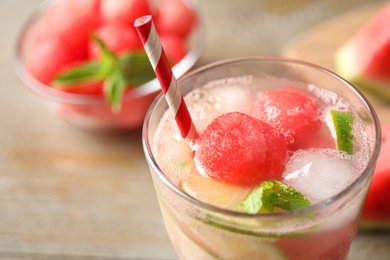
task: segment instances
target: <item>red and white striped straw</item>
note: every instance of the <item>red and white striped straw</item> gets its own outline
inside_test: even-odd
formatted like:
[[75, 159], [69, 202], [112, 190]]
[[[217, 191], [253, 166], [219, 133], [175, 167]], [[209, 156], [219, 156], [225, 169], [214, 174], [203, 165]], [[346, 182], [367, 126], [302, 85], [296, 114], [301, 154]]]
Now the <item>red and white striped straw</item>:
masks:
[[168, 104], [175, 117], [175, 120], [180, 130], [182, 138], [196, 139], [197, 133], [187, 107], [185, 103], [179, 87], [178, 88], [177, 82], [164, 51], [156, 30], [152, 18], [150, 14], [139, 18], [135, 21], [134, 25], [137, 31], [154, 70]]

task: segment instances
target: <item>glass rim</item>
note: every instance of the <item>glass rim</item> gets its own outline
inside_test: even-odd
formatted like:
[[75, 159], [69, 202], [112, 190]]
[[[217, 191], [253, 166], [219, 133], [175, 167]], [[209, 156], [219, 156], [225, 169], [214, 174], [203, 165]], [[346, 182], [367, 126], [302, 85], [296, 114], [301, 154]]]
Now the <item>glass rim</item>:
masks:
[[[14, 66], [16, 73], [25, 85], [31, 90], [39, 95], [55, 101], [66, 102], [76, 104], [105, 104], [107, 100], [102, 96], [95, 96], [86, 94], [72, 93], [50, 87], [36, 80], [26, 69], [24, 65], [23, 49], [27, 35], [31, 29], [42, 16], [46, 10], [51, 4], [57, 0], [46, 0], [36, 7], [22, 24], [17, 33], [15, 46], [13, 52], [14, 62]], [[197, 21], [190, 35], [191, 41], [190, 48], [186, 55], [176, 65], [172, 67], [173, 72], [176, 77], [180, 77], [190, 70], [199, 59], [204, 47], [205, 31], [205, 26], [203, 17], [200, 10], [199, 2], [196, 0], [182, 0], [196, 13]], [[161, 90], [157, 77], [126, 92], [123, 97], [124, 100], [129, 100], [139, 97], [155, 93]]]
[[196, 69], [187, 74], [178, 80], [178, 84], [188, 78], [207, 70], [224, 65], [250, 61], [262, 61], [283, 62], [291, 64], [295, 64], [310, 68], [324, 73], [336, 79], [353, 91], [355, 96], [359, 97], [366, 109], [372, 117], [373, 123], [375, 126], [375, 144], [368, 162], [361, 174], [351, 183], [341, 191], [335, 195], [326, 199], [320, 201], [310, 206], [296, 210], [283, 212], [262, 214], [252, 214], [225, 209], [202, 201], [186, 193], [174, 184], [165, 174], [156, 161], [150, 146], [148, 134], [149, 128], [149, 120], [156, 107], [164, 98], [163, 93], [161, 93], [155, 98], [148, 111], [145, 118], [142, 131], [142, 143], [147, 162], [154, 172], [152, 174], [157, 176], [161, 182], [177, 195], [183, 199], [203, 209], [218, 213], [235, 217], [257, 219], [269, 219], [299, 216], [313, 212], [337, 202], [347, 195], [348, 193], [363, 182], [370, 173], [369, 169], [374, 169], [380, 151], [381, 143], [381, 131], [379, 119], [373, 107], [366, 97], [357, 88], [347, 81], [333, 72], [320, 66], [304, 61], [291, 58], [287, 58], [275, 56], [248, 56], [226, 59], [211, 63]]

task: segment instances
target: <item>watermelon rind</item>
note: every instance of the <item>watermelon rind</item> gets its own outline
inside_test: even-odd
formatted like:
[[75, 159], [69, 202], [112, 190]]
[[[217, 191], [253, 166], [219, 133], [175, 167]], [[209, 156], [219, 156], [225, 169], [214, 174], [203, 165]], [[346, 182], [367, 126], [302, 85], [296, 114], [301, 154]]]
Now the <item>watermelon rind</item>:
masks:
[[358, 62], [355, 57], [359, 57], [357, 56], [351, 43], [348, 43], [338, 49], [335, 54], [334, 62], [335, 70], [338, 74], [340, 76], [354, 85], [360, 89], [365, 91], [386, 102], [390, 102], [390, 82], [385, 82], [366, 77], [364, 76], [363, 69], [358, 67]]
[[336, 51], [334, 57], [334, 64], [336, 72], [341, 76], [347, 80], [350, 81], [355, 78], [360, 77], [357, 75], [361, 74], [361, 69], [357, 67], [357, 64], [354, 59], [355, 55], [355, 51], [354, 51], [352, 46], [348, 43], [349, 44], [345, 44]]
[[386, 102], [390, 102], [390, 64], [389, 60], [390, 50], [390, 29], [389, 25], [390, 17], [390, 2], [388, 2], [365, 24], [348, 40], [338, 47], [333, 58], [335, 70], [339, 75], [365, 92]]

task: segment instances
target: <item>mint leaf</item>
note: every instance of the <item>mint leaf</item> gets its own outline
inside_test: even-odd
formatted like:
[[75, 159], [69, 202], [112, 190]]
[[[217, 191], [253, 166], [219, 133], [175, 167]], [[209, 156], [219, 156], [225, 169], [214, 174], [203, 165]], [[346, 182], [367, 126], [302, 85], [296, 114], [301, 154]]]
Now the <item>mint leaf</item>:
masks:
[[102, 40], [98, 37], [96, 33], [93, 33], [91, 36], [97, 45], [98, 43], [99, 48], [101, 52], [100, 59], [101, 69], [103, 73], [110, 74], [113, 68], [118, 66], [117, 65], [117, 58], [115, 54], [109, 50]]
[[273, 180], [262, 182], [259, 186], [258, 186], [245, 198], [241, 204], [241, 206], [247, 213], [252, 214], [258, 214], [261, 210], [265, 210], [272, 213], [277, 208], [282, 210], [289, 211], [307, 207], [311, 205], [309, 200], [302, 194], [296, 190], [286, 185], [279, 181]]
[[269, 189], [266, 190], [264, 200], [264, 205], [270, 212], [275, 207], [288, 211], [294, 210], [310, 206], [310, 202], [303, 194], [279, 181], [272, 181], [273, 186], [271, 188], [271, 184], [268, 185]]
[[155, 78], [155, 73], [149, 60], [149, 59], [145, 53], [137, 52], [132, 53], [126, 53], [119, 57], [118, 62], [122, 73], [127, 83], [127, 84], [135, 86], [143, 84]]
[[244, 200], [241, 204], [241, 206], [246, 210], [244, 211], [250, 214], [256, 214], [259, 212], [263, 205], [263, 201], [262, 199], [264, 191], [264, 189], [263, 185], [260, 185], [251, 192]]
[[104, 79], [108, 75], [102, 71], [102, 67], [100, 62], [93, 61], [95, 62], [87, 62], [83, 63], [78, 66], [74, 67], [73, 68], [62, 73], [59, 73], [53, 82], [53, 85], [56, 86], [60, 85], [66, 87], [75, 87], [73, 85], [81, 82], [85, 83], [86, 82], [96, 82]]
[[95, 33], [90, 36], [98, 46], [101, 52], [100, 59], [97, 61], [90, 61], [81, 63], [57, 75], [52, 83], [54, 87], [60, 85], [65, 88], [80, 87], [88, 83], [103, 82], [104, 94], [107, 101], [110, 105], [113, 112], [118, 112], [121, 108], [121, 104], [124, 92], [128, 88], [135, 87], [145, 83], [155, 78], [155, 73], [146, 54], [141, 52], [131, 52], [125, 53], [119, 56], [115, 55]]
[[123, 76], [119, 70], [114, 70], [108, 77], [104, 83], [104, 90], [105, 96], [111, 107], [114, 113], [120, 111], [121, 107], [122, 99], [126, 86], [126, 82]]
[[91, 82], [96, 82], [105, 80], [105, 78], [109, 76], [113, 69], [117, 66], [116, 63], [117, 63], [115, 55], [108, 49], [100, 38], [96, 34], [92, 34], [92, 38], [98, 45], [101, 51], [101, 57], [99, 61], [92, 61], [84, 62], [65, 71], [57, 75], [53, 82], [53, 85], [56, 86], [60, 85], [64, 87], [74, 87], [75, 84], [83, 84]]
[[113, 68], [118, 69], [122, 75], [122, 77], [125, 81], [125, 83], [131, 86], [135, 86], [143, 84], [155, 78], [155, 73], [152, 67], [148, 57], [146, 53], [138, 52], [128, 52], [123, 54], [118, 57], [113, 53], [109, 50], [102, 40], [95, 34], [91, 35], [95, 41], [99, 46], [102, 53], [101, 56], [102, 70], [106, 69], [109, 74]]

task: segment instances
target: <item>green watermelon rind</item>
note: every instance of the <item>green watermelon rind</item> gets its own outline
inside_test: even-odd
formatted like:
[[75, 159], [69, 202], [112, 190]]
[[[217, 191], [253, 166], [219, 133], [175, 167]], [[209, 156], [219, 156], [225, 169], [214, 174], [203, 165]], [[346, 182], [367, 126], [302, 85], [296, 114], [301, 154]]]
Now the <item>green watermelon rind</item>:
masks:
[[364, 76], [363, 69], [358, 66], [359, 62], [355, 58], [359, 56], [353, 50], [352, 42], [344, 45], [336, 51], [334, 61], [335, 70], [338, 74], [340, 76], [351, 83], [358, 88], [367, 92], [377, 97], [386, 102], [390, 102], [390, 82], [385, 82], [377, 80]]

